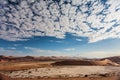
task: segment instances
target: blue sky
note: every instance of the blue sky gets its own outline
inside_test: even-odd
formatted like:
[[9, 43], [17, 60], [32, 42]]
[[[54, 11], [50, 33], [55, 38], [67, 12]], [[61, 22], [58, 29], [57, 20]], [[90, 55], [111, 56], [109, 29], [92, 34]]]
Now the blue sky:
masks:
[[92, 58], [93, 57], [99, 57], [118, 56], [120, 53], [120, 14], [120, 4], [119, 0], [86, 0], [73, 0], [75, 1], [69, 0], [51, 0], [47, 1], [39, 0], [41, 1], [35, 0], [29, 0], [31, 1], [26, 0], [22, 1], [23, 0], [1, 0], [0, 3], [0, 55], [6, 55], [23, 56], [27, 55], [38, 56], [71, 56], [88, 57]]

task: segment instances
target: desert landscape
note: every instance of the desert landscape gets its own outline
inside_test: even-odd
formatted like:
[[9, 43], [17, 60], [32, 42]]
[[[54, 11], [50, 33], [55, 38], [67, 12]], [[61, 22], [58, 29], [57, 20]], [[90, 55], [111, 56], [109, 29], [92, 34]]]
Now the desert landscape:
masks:
[[0, 0], [0, 80], [120, 80], [120, 0]]
[[[120, 80], [120, 66], [119, 62], [120, 58], [119, 56], [105, 58], [99, 59], [91, 59], [83, 58], [61, 57], [46, 57], [40, 56], [42, 57], [37, 57], [27, 56], [23, 57], [3, 56], [3, 54], [0, 58], [0, 80]], [[119, 60], [116, 60], [117, 59]]]

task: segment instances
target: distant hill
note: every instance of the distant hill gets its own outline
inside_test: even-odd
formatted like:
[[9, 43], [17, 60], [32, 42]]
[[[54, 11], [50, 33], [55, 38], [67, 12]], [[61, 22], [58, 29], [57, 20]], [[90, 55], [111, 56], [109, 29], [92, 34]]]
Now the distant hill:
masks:
[[8, 56], [0, 55], [0, 62], [4, 62], [15, 61], [29, 61], [34, 60], [34, 57], [30, 56], [20, 57]]
[[74, 57], [60, 56], [59, 57], [53, 56], [38, 56], [40, 57], [26, 56], [22, 57], [8, 56], [0, 55], [0, 62], [3, 62], [8, 61], [6, 62], [13, 61], [53, 61], [66, 60], [78, 60], [83, 58], [78, 57]]
[[113, 62], [119, 63], [120, 65], [120, 56], [112, 56], [114, 57], [109, 57], [103, 58], [100, 60], [108, 59], [112, 61]]
[[90, 65], [97, 66], [106, 66], [111, 65], [116, 66], [120, 65], [116, 63], [111, 61], [112, 60], [106, 59], [104, 60], [96, 60], [98, 61], [94, 60], [69, 60], [57, 61], [59, 62], [52, 63], [52, 65], [57, 66], [71, 65], [75, 65], [86, 66], [92, 66]]
[[48, 56], [50, 57], [46, 56], [38, 56], [40, 57], [26, 56], [22, 57], [8, 56], [0, 55], [0, 62], [7, 62], [11, 61], [15, 62], [19, 61], [18, 62], [22, 61], [21, 62], [27, 61], [25, 62], [32, 61], [56, 61], [56, 63], [51, 64], [54, 65], [116, 65], [120, 64], [120, 56], [109, 57], [100, 59], [91, 59], [78, 57], [74, 57], [62, 56], [57, 57], [55, 56]]

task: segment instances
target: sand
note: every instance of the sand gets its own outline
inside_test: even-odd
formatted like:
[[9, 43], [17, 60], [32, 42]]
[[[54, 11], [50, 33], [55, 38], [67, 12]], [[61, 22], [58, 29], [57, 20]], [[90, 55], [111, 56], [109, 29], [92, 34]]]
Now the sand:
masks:
[[37, 68], [33, 69], [23, 70], [8, 72], [4, 72], [4, 74], [11, 77], [12, 78], [37, 78], [35, 77], [42, 78], [62, 78], [60, 77], [64, 78], [77, 77], [101, 77], [99, 76], [103, 77], [110, 76], [114, 74], [115, 76], [117, 73], [117, 76], [120, 72], [120, 67], [106, 66], [56, 66], [58, 67], [53, 67]]

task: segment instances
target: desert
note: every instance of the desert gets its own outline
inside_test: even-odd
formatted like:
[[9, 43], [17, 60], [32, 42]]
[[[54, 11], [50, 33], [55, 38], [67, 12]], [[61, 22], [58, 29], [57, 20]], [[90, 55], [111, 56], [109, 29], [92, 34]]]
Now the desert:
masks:
[[[109, 59], [111, 58], [99, 59], [80, 59], [70, 58], [52, 57], [36, 57], [31, 57], [29, 56], [25, 57], [25, 59], [22, 57], [10, 57], [2, 56], [1, 58], [0, 67], [0, 71], [1, 77], [0, 75], [1, 80], [36, 80], [120, 80], [120, 67], [119, 62], [116, 62]], [[49, 62], [48, 60], [49, 58]], [[23, 59], [20, 59], [21, 58]]]
[[0, 80], [120, 80], [120, 0], [0, 0]]

